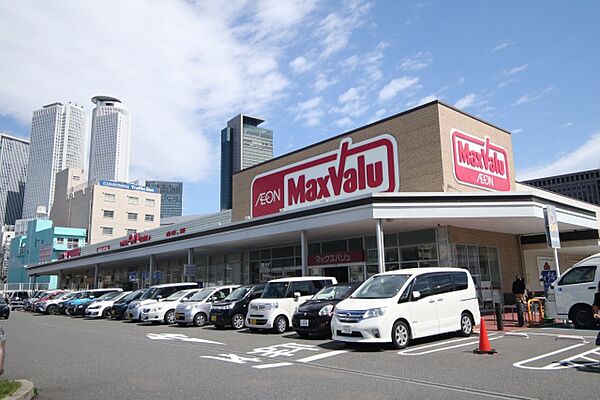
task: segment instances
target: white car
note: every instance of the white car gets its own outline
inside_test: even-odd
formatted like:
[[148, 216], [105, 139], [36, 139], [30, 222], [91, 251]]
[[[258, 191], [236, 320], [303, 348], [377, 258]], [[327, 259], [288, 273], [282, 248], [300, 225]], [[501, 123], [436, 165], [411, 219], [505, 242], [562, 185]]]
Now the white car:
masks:
[[110, 314], [112, 305], [117, 301], [128, 295], [128, 294], [132, 292], [114, 292], [108, 293], [100, 297], [89, 305], [86, 309], [85, 316], [91, 318], [107, 318]]
[[41, 313], [47, 314], [56, 315], [60, 313], [60, 308], [59, 304], [70, 299], [74, 297], [75, 293], [80, 293], [78, 292], [65, 292], [49, 300], [41, 301], [36, 302], [36, 307], [35, 311]]
[[291, 326], [292, 316], [300, 305], [307, 301], [324, 287], [332, 284], [336, 284], [337, 280], [332, 277], [307, 276], [305, 277], [282, 278], [269, 281], [265, 287], [261, 298], [252, 300], [249, 305], [248, 312], [246, 318], [246, 326], [252, 331], [256, 331], [260, 329], [272, 329], [278, 333], [283, 333]]
[[175, 293], [162, 301], [155, 301], [157, 302], [147, 304], [142, 308], [140, 320], [143, 322], [164, 322], [167, 324], [175, 324], [175, 309], [180, 303], [185, 301], [201, 290], [202, 289], [189, 289], [187, 290], [182, 290]]
[[131, 302], [124, 314], [125, 319], [133, 321], [139, 321], [141, 317], [141, 311], [145, 305], [158, 301], [162, 301], [174, 293], [181, 290], [197, 288], [199, 284], [192, 282], [190, 283], [180, 283], [162, 284], [149, 287], [139, 299]]
[[405, 348], [412, 339], [450, 332], [457, 332], [464, 336], [471, 335], [473, 328], [481, 320], [475, 284], [467, 270], [455, 268], [416, 268], [391, 271], [375, 275], [368, 279], [348, 298], [342, 301], [336, 306], [331, 325], [333, 340], [345, 342], [372, 343], [390, 343], [397, 348]]
[[547, 316], [554, 318], [567, 319], [572, 321], [576, 328], [583, 329], [593, 328], [596, 323], [593, 317], [592, 308], [595, 293], [597, 290], [600, 280], [600, 253], [589, 257], [579, 262], [569, 269], [558, 279], [549, 286], [547, 294], [546, 309]]
[[238, 287], [240, 285], [229, 285], [227, 286], [211, 287], [203, 289], [194, 294], [191, 298], [184, 302], [177, 305], [175, 313], [175, 322], [181, 326], [192, 324], [195, 326], [203, 326], [207, 323], [210, 310], [212, 303], [223, 300], [230, 294], [232, 290]]

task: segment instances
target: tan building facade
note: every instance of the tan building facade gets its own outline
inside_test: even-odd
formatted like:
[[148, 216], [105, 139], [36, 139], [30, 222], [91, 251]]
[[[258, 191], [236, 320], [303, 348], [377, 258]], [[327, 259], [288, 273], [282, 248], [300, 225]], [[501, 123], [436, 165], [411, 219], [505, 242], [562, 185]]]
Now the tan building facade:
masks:
[[161, 196], [152, 189], [137, 185], [107, 181], [101, 181], [89, 187], [84, 187], [65, 192], [60, 197], [58, 191], [67, 188], [73, 174], [72, 171], [66, 170], [58, 174], [56, 199], [51, 214], [51, 218], [58, 226], [88, 228], [88, 244], [92, 244], [120, 237], [132, 235], [160, 226], [160, 208]]

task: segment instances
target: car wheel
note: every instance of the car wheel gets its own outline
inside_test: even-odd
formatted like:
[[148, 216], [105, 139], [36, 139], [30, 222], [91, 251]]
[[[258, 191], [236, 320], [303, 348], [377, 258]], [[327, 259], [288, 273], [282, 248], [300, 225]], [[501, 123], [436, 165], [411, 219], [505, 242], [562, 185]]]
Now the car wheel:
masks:
[[594, 320], [591, 307], [582, 305], [578, 305], [573, 308], [570, 313], [570, 318], [576, 328], [581, 329], [588, 329], [592, 328], [594, 324]]
[[175, 323], [175, 314], [174, 310], [170, 310], [165, 313], [164, 320], [165, 323], [170, 325]]
[[110, 315], [110, 310], [109, 308], [105, 308], [102, 312], [102, 317], [108, 319]]
[[55, 305], [49, 305], [46, 310], [48, 314], [53, 315], [57, 315], [59, 314], [59, 310], [57, 306]]
[[459, 332], [460, 336], [467, 337], [471, 336], [471, 335], [473, 331], [473, 322], [471, 317], [468, 313], [464, 312], [461, 315], [461, 328]]
[[193, 324], [198, 327], [201, 327], [205, 325], [206, 321], [206, 316], [203, 312], [196, 314], [193, 319]]
[[410, 340], [410, 331], [407, 324], [402, 321], [396, 321], [392, 328], [392, 344], [394, 348], [399, 349], [403, 349], [407, 347]]
[[244, 315], [238, 313], [233, 316], [231, 322], [233, 328], [236, 329], [242, 329], [245, 325], [245, 319]]
[[273, 325], [273, 328], [275, 332], [281, 334], [285, 332], [288, 328], [288, 324], [287, 319], [283, 316], [281, 315], [275, 318]]

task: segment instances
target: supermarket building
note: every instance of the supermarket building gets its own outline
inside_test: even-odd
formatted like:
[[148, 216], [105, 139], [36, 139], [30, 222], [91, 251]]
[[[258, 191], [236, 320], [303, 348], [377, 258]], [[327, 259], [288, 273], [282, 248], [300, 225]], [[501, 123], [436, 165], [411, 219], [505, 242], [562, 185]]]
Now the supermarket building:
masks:
[[511, 133], [438, 101], [434, 101], [238, 172], [233, 178], [233, 201], [231, 210], [154, 229], [134, 235], [85, 247], [75, 254], [66, 254], [63, 260], [28, 267], [28, 273], [33, 276], [58, 274], [61, 285], [70, 287], [119, 286], [132, 289], [158, 283], [198, 281], [205, 285], [258, 282], [284, 276], [319, 275], [335, 276], [340, 281], [361, 281], [378, 272], [411, 267], [452, 266], [469, 269], [477, 282], [481, 302], [484, 307], [506, 298], [515, 275], [523, 273], [532, 289], [541, 290], [539, 264], [553, 255], [545, 240], [544, 211], [548, 205], [554, 206], [562, 241], [559, 257], [561, 271], [586, 256], [599, 251], [597, 206], [516, 183]]

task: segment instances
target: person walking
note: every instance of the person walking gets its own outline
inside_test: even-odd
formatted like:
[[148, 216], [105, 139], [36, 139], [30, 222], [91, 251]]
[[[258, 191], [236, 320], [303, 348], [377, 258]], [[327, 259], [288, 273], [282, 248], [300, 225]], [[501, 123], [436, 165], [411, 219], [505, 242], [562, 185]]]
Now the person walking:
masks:
[[523, 278], [520, 274], [516, 274], [515, 280], [512, 285], [512, 291], [514, 295], [516, 304], [517, 303], [525, 303], [526, 301], [526, 286], [525, 282]]

